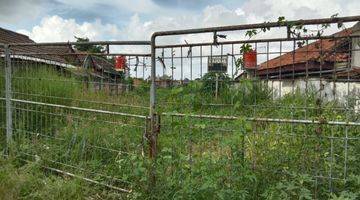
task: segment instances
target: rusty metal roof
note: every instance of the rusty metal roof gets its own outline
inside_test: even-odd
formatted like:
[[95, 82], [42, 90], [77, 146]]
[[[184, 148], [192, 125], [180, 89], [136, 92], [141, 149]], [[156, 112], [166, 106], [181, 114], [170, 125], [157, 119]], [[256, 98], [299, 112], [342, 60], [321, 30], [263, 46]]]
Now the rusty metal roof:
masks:
[[[11, 46], [10, 49], [12, 55], [21, 58], [26, 57], [30, 61], [32, 57], [34, 60], [38, 59], [45, 60], [51, 62], [56, 65], [59, 64], [79, 64], [78, 59], [76, 55], [71, 55], [74, 51], [71, 45], [65, 46], [37, 46], [36, 43], [27, 36], [16, 32], [1, 28], [0, 29], [0, 43], [6, 44], [23, 43], [29, 43], [35, 45], [19, 46]], [[0, 52], [4, 51], [1, 47]]]
[[36, 43], [27, 36], [13, 31], [11, 31], [0, 27], [0, 43], [6, 44], [13, 43]]

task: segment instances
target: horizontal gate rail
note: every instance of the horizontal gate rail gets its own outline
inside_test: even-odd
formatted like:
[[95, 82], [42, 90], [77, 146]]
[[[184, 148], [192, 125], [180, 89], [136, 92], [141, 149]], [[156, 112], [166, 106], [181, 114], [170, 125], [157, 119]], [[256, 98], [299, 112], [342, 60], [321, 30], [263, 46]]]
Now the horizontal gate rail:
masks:
[[[29, 104], [46, 106], [58, 108], [62, 108], [75, 110], [82, 111], [98, 113], [105, 114], [109, 114], [114, 115], [131, 117], [143, 119], [148, 119], [148, 116], [132, 114], [127, 113], [117, 112], [102, 110], [86, 108], [77, 107], [73, 106], [67, 106], [63, 105], [46, 103], [40, 102], [31, 101], [18, 99], [11, 99], [12, 102], [20, 103], [24, 103]], [[0, 98], [0, 100], [5, 100], [5, 98]]]
[[282, 123], [290, 123], [311, 124], [332, 125], [358, 126], [360, 126], [360, 122], [354, 122], [334, 121], [329, 121], [323, 120], [325, 121], [314, 120], [310, 120], [290, 119], [275, 119], [271, 118], [245, 117], [230, 116], [212, 115], [191, 114], [175, 113], [163, 113], [161, 114], [166, 116], [187, 117], [201, 118], [214, 119], [220, 119], [235, 120], [244, 119], [247, 121], [269, 122]]
[[[78, 175], [65, 171], [51, 167], [50, 167], [43, 165], [41, 167], [47, 170], [48, 170], [65, 175], [73, 178], [80, 179], [87, 182], [97, 185], [105, 187], [111, 189], [116, 190], [120, 192], [126, 193], [130, 193], [133, 191], [131, 190], [130, 190], [118, 187], [111, 185], [98, 181], [88, 178]], [[20, 158], [22, 160], [29, 163], [29, 162], [33, 162], [28, 160]], [[104, 176], [101, 174], [96, 174], [99, 175]], [[29, 156], [31, 156], [30, 154]], [[61, 162], [60, 164], [62, 164]]]
[[[110, 56], [134, 56], [145, 57], [149, 57], [152, 55], [148, 54], [130, 53], [86, 53], [78, 52], [76, 53], [25, 53], [25, 55], [56, 55], [60, 56], [77, 55], [92, 55], [99, 56], [103, 55]], [[14, 58], [25, 58], [24, 56], [22, 57], [18, 57], [20, 56], [24, 54], [24, 53], [13, 52], [11, 57]]]
[[152, 35], [152, 39], [158, 36], [180, 35], [185, 34], [190, 34], [203, 33], [219, 31], [236, 31], [241, 30], [266, 28], [279, 27], [286, 27], [290, 25], [315, 25], [319, 24], [338, 23], [351, 22], [358, 21], [360, 20], [360, 16], [350, 16], [348, 17], [338, 17], [318, 19], [299, 20], [280, 22], [270, 22], [251, 24], [224, 26], [216, 27], [202, 28], [188, 29], [184, 30], [164, 31], [156, 32]]
[[52, 42], [34, 43], [11, 43], [8, 45], [13, 46], [50, 46], [48, 45], [55, 46], [76, 45], [83, 45], [81, 44], [88, 45], [123, 45], [150, 45], [150, 41], [91, 41], [87, 42]]
[[[313, 36], [301, 37], [303, 36], [291, 38], [278, 38], [258, 39], [239, 40], [225, 41], [219, 41], [215, 44], [220, 45], [243, 44], [252, 43], [276, 42], [281, 42], [298, 41], [307, 40], [328, 39], [337, 39], [352, 38], [356, 38], [360, 36], [349, 35], [351, 36], [337, 36], [333, 35], [331, 36]], [[161, 45], [156, 45], [156, 48], [172, 48], [187, 47], [208, 46], [214, 45], [214, 43], [212, 42], [205, 42], [201, 43], [195, 43], [181, 44]], [[269, 54], [276, 53], [280, 53], [278, 52], [273, 51], [268, 53], [271, 53]], [[310, 49], [308, 52], [312, 52]]]

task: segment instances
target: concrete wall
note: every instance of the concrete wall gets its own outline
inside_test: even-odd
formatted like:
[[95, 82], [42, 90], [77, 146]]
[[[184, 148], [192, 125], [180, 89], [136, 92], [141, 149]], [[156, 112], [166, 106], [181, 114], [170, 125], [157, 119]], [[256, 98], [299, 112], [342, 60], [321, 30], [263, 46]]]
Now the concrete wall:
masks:
[[355, 27], [355, 31], [353, 32], [352, 36], [357, 36], [352, 38], [352, 47], [351, 66], [354, 67], [360, 67], [360, 23], [358, 23], [353, 27]]
[[360, 109], [360, 82], [337, 82], [317, 79], [308, 79], [307, 81], [303, 79], [297, 79], [293, 81], [291, 80], [267, 80], [268, 87], [273, 90], [273, 98], [278, 98], [282, 97], [287, 94], [290, 94], [298, 89], [302, 92], [310, 91], [315, 91], [319, 97], [321, 97], [325, 100], [329, 101], [336, 100], [342, 103], [347, 103], [349, 99], [355, 101], [355, 107], [359, 113]]

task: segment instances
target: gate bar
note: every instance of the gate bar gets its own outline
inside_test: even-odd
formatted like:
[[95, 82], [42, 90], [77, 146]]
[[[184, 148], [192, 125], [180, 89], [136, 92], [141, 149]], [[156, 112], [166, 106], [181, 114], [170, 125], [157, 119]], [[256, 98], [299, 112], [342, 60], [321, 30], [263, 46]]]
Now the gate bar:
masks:
[[[357, 126], [360, 126], [360, 122], [355, 122], [335, 121], [329, 121], [309, 120], [288, 119], [264, 118], [250, 117], [245, 117], [244, 119], [248, 121], [259, 121], [264, 122], [285, 123], [292, 123], [313, 124], [334, 125]], [[241, 119], [241, 117], [233, 116], [210, 115], [193, 114], [173, 113], [162, 113], [162, 115], [172, 116], [179, 117], [193, 117], [197, 118], [218, 119], [223, 119], [234, 120]]]
[[150, 45], [150, 41], [91, 41], [87, 42], [53, 42], [35, 43], [11, 43], [8, 45], [15, 46], [56, 46], [75, 45]]
[[291, 25], [312, 25], [330, 23], [336, 23], [351, 22], [360, 21], [360, 15], [355, 15], [357, 16], [339, 17], [325, 18], [317, 19], [299, 20], [279, 22], [270, 22], [250, 24], [237, 25], [225, 26], [214, 27], [204, 28], [186, 29], [182, 30], [166, 31], [155, 32], [152, 37], [154, 38], [157, 36], [179, 35], [186, 34], [207, 33], [207, 32], [230, 31], [242, 30], [253, 29], [265, 28], [280, 27], [287, 27]]
[[[333, 39], [354, 38], [358, 38], [359, 36], [354, 35], [344, 36], [340, 36], [331, 35], [327, 36], [320, 36], [322, 37], [316, 36], [303, 37], [289, 38], [278, 38], [258, 39], [241, 40], [225, 41], [217, 42], [218, 45], [243, 44], [248, 43], [255, 43], [272, 42], [276, 42], [297, 41], [308, 40], [329, 39]], [[183, 44], [163, 45], [157, 45], [156, 48], [174, 48], [185, 47], [210, 46], [215, 44], [212, 42], [204, 42], [202, 43], [193, 43]]]
[[[14, 102], [21, 103], [31, 104], [45, 106], [60, 108], [76, 110], [81, 111], [99, 113], [104, 114], [108, 114], [121, 116], [138, 118], [145, 119], [149, 118], [148, 117], [148, 116], [133, 114], [125, 113], [110, 111], [94, 109], [77, 107], [73, 106], [69, 106], [56, 104], [45, 103], [41, 102], [37, 102], [19, 99], [11, 99], [9, 100]], [[1, 97], [0, 99], [2, 99]]]
[[6, 135], [7, 153], [8, 153], [10, 145], [12, 141], [12, 133], [13, 129], [12, 124], [12, 112], [11, 97], [11, 76], [12, 72], [11, 67], [11, 61], [9, 45], [4, 45], [5, 55], [5, 91], [6, 111]]

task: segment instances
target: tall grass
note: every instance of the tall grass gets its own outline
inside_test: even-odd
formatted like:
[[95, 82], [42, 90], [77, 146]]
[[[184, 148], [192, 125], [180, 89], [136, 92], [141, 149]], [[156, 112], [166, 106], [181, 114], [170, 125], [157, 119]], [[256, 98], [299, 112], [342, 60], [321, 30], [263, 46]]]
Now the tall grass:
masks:
[[[338, 102], [320, 102], [314, 90], [304, 94], [298, 90], [279, 99], [273, 99], [271, 91], [260, 81], [242, 80], [237, 86], [221, 87], [220, 95], [216, 98], [211, 94], [204, 93], [204, 82], [194, 81], [185, 86], [180, 86], [169, 89], [158, 89], [159, 112], [172, 112], [238, 116], [239, 120], [220, 120], [185, 117], [161, 116], [161, 132], [159, 136], [159, 153], [155, 163], [148, 159], [146, 140], [143, 136], [146, 125], [144, 120], [106, 114], [100, 114], [19, 103], [14, 104], [15, 154], [17, 158], [33, 160], [36, 164], [26, 164], [17, 160], [2, 160], [0, 193], [15, 199], [73, 199], [96, 198], [118, 198], [113, 191], [86, 184], [77, 180], [58, 177], [44, 172], [40, 165], [52, 166], [121, 187], [132, 188], [133, 192], [128, 196], [119, 196], [136, 199], [330, 199], [357, 199], [360, 195], [359, 160], [360, 146], [357, 140], [348, 140], [346, 144], [344, 138], [359, 137], [360, 131], [358, 127], [303, 124], [285, 124], [247, 121], [245, 117], [262, 117], [319, 120], [357, 120], [357, 114], [349, 111], [332, 109], [344, 107]], [[148, 115], [148, 109], [122, 106], [120, 104], [130, 104], [144, 107], [148, 105], [148, 88], [145, 84], [139, 89], [116, 95], [84, 87], [81, 79], [47, 67], [40, 67], [24, 71], [16, 69], [13, 76], [13, 84], [14, 98], [47, 103]], [[156, 186], [150, 187], [149, 176], [151, 168], [156, 170]], [[315, 178], [315, 176], [329, 177], [329, 173], [338, 179], [331, 181], [325, 178]], [[343, 181], [345, 165], [348, 181]], [[62, 164], [75, 166], [86, 170], [75, 169]], [[333, 193], [329, 193], [329, 188], [333, 188]], [[101, 175], [111, 176], [106, 178]]]
[[[288, 119], [304, 119], [322, 121], [341, 120], [357, 121], [356, 113], [345, 109], [345, 105], [332, 101], [322, 101], [318, 97], [316, 91], [310, 89], [306, 94], [297, 89], [292, 93], [273, 100], [271, 92], [264, 83], [254, 80], [242, 80], [237, 87], [232, 88], [231, 96], [223, 95], [217, 99], [212, 95], [208, 97], [201, 94], [202, 83], [195, 82], [183, 87], [178, 87], [161, 94], [159, 101], [170, 102], [172, 104], [160, 103], [162, 110], [193, 114], [193, 113], [238, 116], [239, 120], [198, 119], [191, 117], [180, 117], [166, 116], [162, 118], [163, 125], [159, 143], [161, 151], [157, 165], [158, 173], [160, 177], [159, 191], [166, 191], [167, 198], [194, 199], [319, 199], [341, 198], [348, 195], [351, 200], [359, 197], [360, 184], [356, 181], [359, 177], [359, 158], [358, 140], [345, 140], [346, 137], [359, 137], [360, 129], [355, 127], [325, 125], [257, 122], [246, 121], [246, 117], [254, 117]], [[204, 101], [209, 104], [224, 103], [231, 99], [233, 105], [228, 107], [214, 107], [201, 105]], [[343, 181], [345, 176], [349, 177], [348, 181]], [[327, 179], [331, 175], [334, 180]]]

